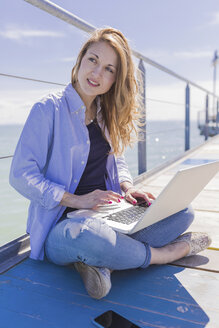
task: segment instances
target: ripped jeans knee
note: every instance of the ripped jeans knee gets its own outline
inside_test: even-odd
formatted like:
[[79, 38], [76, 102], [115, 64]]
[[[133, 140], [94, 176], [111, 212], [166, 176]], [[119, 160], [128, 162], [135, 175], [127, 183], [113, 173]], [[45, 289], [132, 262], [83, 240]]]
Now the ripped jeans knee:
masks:
[[48, 259], [53, 262], [60, 265], [65, 265], [74, 262], [80, 261], [86, 263], [94, 257], [97, 258], [102, 258], [106, 244], [111, 245], [115, 244], [116, 237], [116, 233], [103, 221], [99, 219], [87, 218], [73, 219], [66, 219], [56, 225], [48, 235], [45, 245], [45, 251]]
[[76, 262], [83, 262], [89, 265], [100, 267], [106, 267], [113, 270], [120, 270], [140, 267], [145, 261], [146, 255], [146, 249], [143, 243], [139, 242], [128, 236], [115, 231], [110, 227], [101, 219], [87, 218], [74, 219], [66, 219], [59, 223], [52, 229], [47, 238], [45, 245], [45, 252], [49, 261], [59, 265], [67, 265]]

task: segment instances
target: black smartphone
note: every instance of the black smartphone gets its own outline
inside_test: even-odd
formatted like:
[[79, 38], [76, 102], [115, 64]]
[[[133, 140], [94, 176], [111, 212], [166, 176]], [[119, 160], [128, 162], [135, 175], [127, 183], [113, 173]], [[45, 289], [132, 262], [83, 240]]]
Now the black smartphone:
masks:
[[107, 311], [97, 317], [92, 321], [96, 327], [103, 328], [141, 328], [124, 317], [117, 313], [111, 310], [110, 310], [108, 311]]

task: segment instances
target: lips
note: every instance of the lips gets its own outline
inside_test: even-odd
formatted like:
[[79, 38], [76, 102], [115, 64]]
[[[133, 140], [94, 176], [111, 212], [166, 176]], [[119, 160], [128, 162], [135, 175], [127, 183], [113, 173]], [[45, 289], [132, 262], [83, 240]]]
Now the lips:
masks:
[[100, 84], [92, 80], [88, 79], [87, 80], [89, 85], [93, 86], [91, 87], [96, 87], [100, 85]]

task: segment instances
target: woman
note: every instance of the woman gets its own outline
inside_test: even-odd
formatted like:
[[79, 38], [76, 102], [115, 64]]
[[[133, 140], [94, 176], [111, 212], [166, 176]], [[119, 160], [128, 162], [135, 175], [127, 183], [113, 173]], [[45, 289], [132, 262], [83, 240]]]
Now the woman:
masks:
[[139, 105], [137, 99], [138, 89], [134, 74], [134, 67], [131, 57], [131, 52], [127, 41], [121, 32], [112, 28], [97, 29], [80, 51], [76, 64], [72, 71], [72, 82], [61, 93], [49, 96], [34, 105], [24, 127], [15, 152], [10, 173], [10, 182], [12, 186], [31, 201], [28, 214], [27, 231], [30, 235], [31, 251], [30, 258], [44, 260], [44, 252], [50, 261], [59, 265], [75, 263], [75, 267], [81, 275], [88, 293], [91, 297], [99, 299], [107, 295], [111, 287], [110, 273], [114, 270], [137, 268], [146, 268], [151, 264], [159, 264], [171, 262], [185, 256], [192, 255], [206, 248], [211, 241], [206, 234], [188, 233], [180, 236], [189, 226], [193, 219], [193, 211], [188, 208], [130, 236], [114, 231], [103, 220], [86, 217], [67, 219], [67, 213], [76, 209], [97, 209], [105, 204], [119, 203], [123, 198], [122, 193], [127, 201], [136, 204], [136, 198], [142, 198], [148, 203], [155, 198], [152, 194], [135, 188], [122, 154], [126, 146], [132, 142], [132, 137], [139, 115], [137, 109]]

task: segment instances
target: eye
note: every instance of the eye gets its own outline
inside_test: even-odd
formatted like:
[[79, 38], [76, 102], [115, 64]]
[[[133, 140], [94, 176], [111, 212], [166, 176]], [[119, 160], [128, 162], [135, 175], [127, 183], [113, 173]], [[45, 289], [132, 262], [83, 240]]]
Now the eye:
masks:
[[90, 57], [87, 59], [93, 63], [96, 63], [96, 59], [92, 57]]
[[113, 74], [114, 72], [108, 65], [106, 68], [107, 71]]

